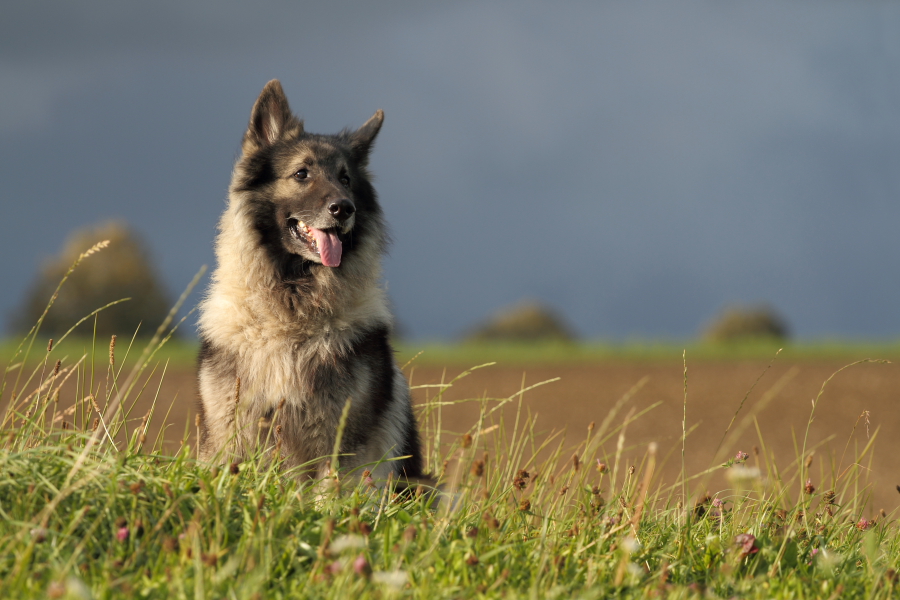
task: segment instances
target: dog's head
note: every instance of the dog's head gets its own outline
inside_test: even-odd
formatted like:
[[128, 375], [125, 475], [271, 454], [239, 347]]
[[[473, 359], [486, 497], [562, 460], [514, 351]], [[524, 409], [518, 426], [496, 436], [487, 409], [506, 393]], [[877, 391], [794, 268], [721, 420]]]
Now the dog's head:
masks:
[[280, 83], [275, 79], [266, 85], [253, 107], [248, 129], [243, 138], [242, 155], [236, 167], [232, 190], [244, 198], [254, 224], [268, 249], [280, 257], [291, 256], [301, 259], [306, 264], [337, 268], [352, 257], [355, 250], [369, 237], [381, 238], [381, 213], [367, 170], [369, 152], [384, 120], [381, 109], [356, 131], [345, 130], [335, 136], [305, 133], [302, 121], [292, 114]]

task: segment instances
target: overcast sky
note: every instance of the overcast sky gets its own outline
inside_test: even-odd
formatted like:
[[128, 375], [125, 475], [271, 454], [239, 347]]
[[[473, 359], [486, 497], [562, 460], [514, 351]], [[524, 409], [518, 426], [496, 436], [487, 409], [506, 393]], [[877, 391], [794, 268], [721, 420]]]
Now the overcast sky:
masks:
[[77, 3], [31, 1], [5, 5], [0, 20], [0, 253], [0, 314], [9, 315], [46, 258], [59, 251], [69, 231], [112, 218], [124, 218], [144, 235], [169, 288], [177, 294], [202, 264], [214, 265], [213, 236], [250, 108], [266, 80], [278, 77], [309, 131], [328, 132], [362, 124], [379, 107], [387, 114], [371, 163], [395, 241], [385, 267], [387, 283], [400, 323], [415, 338], [454, 337], [500, 308], [529, 297], [554, 306], [586, 338], [689, 337], [726, 304], [767, 302], [782, 313], [799, 337], [900, 335], [900, 4], [876, 2], [484, 2], [435, 3], [395, 2], [133, 2], [84, 0]]

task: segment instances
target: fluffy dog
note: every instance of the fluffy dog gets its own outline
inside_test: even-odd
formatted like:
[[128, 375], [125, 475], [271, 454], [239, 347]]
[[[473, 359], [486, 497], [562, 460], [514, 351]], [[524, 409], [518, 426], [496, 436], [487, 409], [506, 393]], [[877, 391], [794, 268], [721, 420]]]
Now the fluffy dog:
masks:
[[350, 405], [340, 445], [342, 470], [368, 466], [375, 478], [421, 478], [423, 468], [419, 437], [407, 383], [394, 361], [390, 340], [392, 319], [380, 280], [381, 258], [388, 243], [384, 219], [367, 168], [369, 155], [384, 118], [380, 110], [357, 130], [330, 135], [307, 134], [301, 121], [291, 111], [279, 81], [267, 83], [254, 106], [231, 181], [228, 206], [220, 220], [216, 243], [217, 267], [200, 309], [199, 402], [200, 457], [206, 460], [239, 460], [256, 450], [270, 451], [277, 446], [288, 467], [299, 467], [310, 476], [323, 475], [324, 457], [331, 455], [345, 404]]

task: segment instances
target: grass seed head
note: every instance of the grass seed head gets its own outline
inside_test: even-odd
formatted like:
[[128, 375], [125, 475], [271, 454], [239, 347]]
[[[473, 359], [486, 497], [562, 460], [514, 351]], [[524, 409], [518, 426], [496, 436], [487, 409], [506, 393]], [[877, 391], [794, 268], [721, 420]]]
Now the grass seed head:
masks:
[[602, 462], [598, 459], [597, 460], [597, 471], [602, 474], [608, 472], [608, 466], [606, 463]]
[[404, 530], [403, 537], [404, 541], [408, 543], [412, 542], [416, 538], [417, 534], [417, 529], [414, 525], [410, 525]]
[[807, 479], [807, 480], [804, 487], [805, 493], [808, 495], [812, 495], [815, 491], [816, 489], [811, 480], [812, 479]]
[[471, 445], [473, 440], [472, 435], [467, 433], [460, 437], [460, 444], [463, 449], [468, 449]]
[[170, 536], [163, 537], [162, 544], [163, 550], [169, 553], [174, 553], [178, 552], [180, 547], [178, 539]]
[[480, 460], [477, 460], [473, 462], [471, 470], [472, 475], [476, 477], [482, 477], [484, 473], [484, 461]]
[[54, 581], [50, 583], [47, 589], [47, 597], [51, 599], [55, 599], [62, 598], [67, 595], [67, 587], [63, 582], [59, 581]]

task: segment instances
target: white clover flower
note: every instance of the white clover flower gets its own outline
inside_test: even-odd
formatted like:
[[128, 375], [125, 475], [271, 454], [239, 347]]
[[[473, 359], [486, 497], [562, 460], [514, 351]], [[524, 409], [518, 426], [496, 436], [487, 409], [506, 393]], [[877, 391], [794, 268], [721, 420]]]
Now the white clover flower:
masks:
[[382, 584], [395, 589], [402, 589], [408, 581], [408, 576], [407, 572], [400, 570], [396, 570], [392, 571], [378, 571], [373, 573], [372, 577], [372, 581]]
[[731, 483], [737, 485], [749, 485], [760, 481], [761, 477], [760, 470], [756, 467], [749, 467], [742, 465], [735, 465], [726, 472], [726, 476]]
[[366, 541], [361, 535], [341, 535], [334, 540], [330, 545], [330, 550], [334, 553], [339, 554], [347, 550], [358, 550], [366, 548]]

